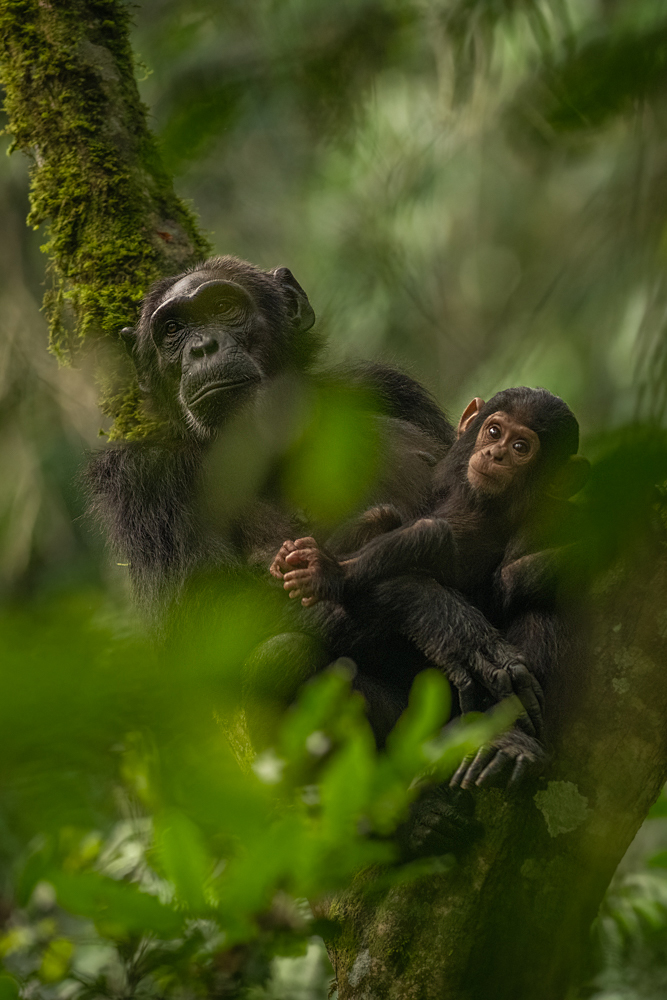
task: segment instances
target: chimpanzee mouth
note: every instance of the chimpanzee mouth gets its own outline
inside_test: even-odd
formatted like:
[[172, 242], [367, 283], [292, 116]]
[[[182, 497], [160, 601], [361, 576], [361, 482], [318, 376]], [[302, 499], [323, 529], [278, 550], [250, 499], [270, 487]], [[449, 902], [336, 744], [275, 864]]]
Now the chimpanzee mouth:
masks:
[[209, 396], [219, 392], [248, 386], [258, 380], [249, 377], [245, 377], [234, 381], [220, 381], [207, 384], [190, 398], [188, 405], [191, 406], [196, 405]]

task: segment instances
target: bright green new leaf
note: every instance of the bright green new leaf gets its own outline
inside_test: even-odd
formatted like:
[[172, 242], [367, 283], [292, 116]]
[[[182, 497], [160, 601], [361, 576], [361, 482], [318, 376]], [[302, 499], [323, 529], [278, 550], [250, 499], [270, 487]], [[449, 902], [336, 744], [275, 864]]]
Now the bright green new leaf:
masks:
[[56, 982], [64, 978], [67, 974], [74, 949], [72, 942], [65, 938], [56, 938], [51, 941], [44, 952], [40, 968], [40, 977], [46, 982]]

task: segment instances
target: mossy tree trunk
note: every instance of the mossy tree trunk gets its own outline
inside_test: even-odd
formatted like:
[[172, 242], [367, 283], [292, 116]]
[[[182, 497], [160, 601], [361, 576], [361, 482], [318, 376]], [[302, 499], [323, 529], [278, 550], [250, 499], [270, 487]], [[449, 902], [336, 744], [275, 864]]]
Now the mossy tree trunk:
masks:
[[452, 870], [392, 889], [379, 900], [355, 887], [334, 902], [330, 914], [342, 922], [343, 932], [330, 949], [342, 1000], [564, 1000], [585, 973], [586, 956], [590, 953], [590, 928], [612, 875], [667, 778], [667, 621], [664, 599], [667, 588], [667, 560], [657, 565], [648, 561], [631, 572], [611, 573], [597, 586], [581, 652], [570, 666], [572, 697], [562, 742], [537, 793], [512, 799], [493, 789], [477, 795], [476, 817], [484, 824], [485, 834]]
[[[158, 277], [177, 272], [210, 253], [210, 246], [197, 228], [194, 217], [176, 195], [146, 122], [146, 113], [137, 90], [128, 33], [130, 8], [120, 0], [2, 0], [0, 7], [0, 72], [13, 147], [32, 157], [30, 225], [48, 224], [47, 254], [50, 285], [45, 298], [53, 351], [67, 360], [90, 338], [118, 338], [119, 329], [136, 321], [138, 306], [149, 284]], [[116, 419], [114, 435], [140, 433], [141, 418], [136, 387], [119, 385], [111, 389], [102, 405]]]

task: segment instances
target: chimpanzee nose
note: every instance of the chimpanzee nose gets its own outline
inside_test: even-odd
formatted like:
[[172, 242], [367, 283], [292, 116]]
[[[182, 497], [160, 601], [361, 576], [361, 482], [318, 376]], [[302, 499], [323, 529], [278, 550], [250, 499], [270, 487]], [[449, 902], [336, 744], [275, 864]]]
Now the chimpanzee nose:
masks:
[[190, 347], [190, 353], [192, 357], [199, 358], [216, 353], [219, 348], [219, 342], [213, 335], [208, 335], [197, 339]]
[[506, 447], [498, 443], [494, 443], [489, 450], [490, 457], [497, 462], [501, 462], [504, 460], [506, 453]]

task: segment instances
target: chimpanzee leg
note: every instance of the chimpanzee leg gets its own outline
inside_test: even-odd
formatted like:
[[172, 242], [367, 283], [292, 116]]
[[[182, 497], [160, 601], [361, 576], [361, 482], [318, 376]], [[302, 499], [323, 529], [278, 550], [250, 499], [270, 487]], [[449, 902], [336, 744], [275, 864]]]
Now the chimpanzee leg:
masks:
[[544, 733], [540, 742], [517, 729], [512, 729], [478, 751], [474, 757], [464, 760], [451, 780], [452, 787], [468, 788], [474, 785], [488, 785], [500, 780], [509, 787], [518, 785], [526, 775], [539, 773], [546, 763], [553, 748], [554, 736], [560, 729], [559, 721], [563, 712], [564, 686], [560, 684], [560, 669], [569, 648], [568, 635], [563, 618], [554, 612], [531, 610], [518, 615], [511, 621], [504, 634], [506, 638], [523, 656], [546, 694], [544, 709]]
[[482, 708], [475, 695], [475, 684], [480, 684], [491, 696], [495, 702], [516, 693], [525, 710], [524, 726], [531, 735], [540, 734], [542, 727], [542, 692], [539, 684], [527, 668], [519, 651], [500, 636], [480, 611], [469, 604], [461, 595], [429, 578], [416, 576], [403, 576], [377, 584], [370, 595], [378, 625], [399, 632], [408, 637], [433, 664], [441, 669], [458, 690], [463, 711]]

